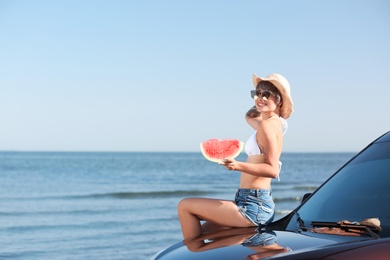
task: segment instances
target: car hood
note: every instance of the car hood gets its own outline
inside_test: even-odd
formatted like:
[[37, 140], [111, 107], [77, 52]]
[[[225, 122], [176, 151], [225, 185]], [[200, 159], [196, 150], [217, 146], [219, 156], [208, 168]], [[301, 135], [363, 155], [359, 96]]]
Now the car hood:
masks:
[[259, 231], [252, 228], [244, 228], [242, 229], [229, 229], [202, 235], [197, 238], [184, 241], [175, 244], [157, 253], [152, 259], [161, 259], [165, 260], [172, 259], [184, 259], [188, 260], [193, 259], [259, 259], [269, 257], [274, 258], [316, 249], [336, 244], [353, 242], [371, 239], [373, 237], [361, 236], [345, 236], [325, 234], [319, 234], [308, 231], [303, 232], [283, 231]]

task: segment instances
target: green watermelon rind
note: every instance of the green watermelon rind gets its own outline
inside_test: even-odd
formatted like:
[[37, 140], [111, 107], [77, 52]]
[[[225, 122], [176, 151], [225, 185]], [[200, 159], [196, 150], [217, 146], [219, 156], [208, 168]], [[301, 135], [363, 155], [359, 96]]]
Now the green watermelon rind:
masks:
[[[237, 139], [211, 139], [200, 143], [200, 148], [203, 156], [208, 160], [212, 162], [220, 163], [221, 162], [225, 159], [235, 159], [242, 151], [244, 147], [244, 143]], [[225, 143], [229, 143], [229, 142], [233, 144], [229, 147], [229, 150], [220, 150], [224, 148], [217, 146], [222, 146], [221, 144]], [[214, 143], [214, 147], [210, 147], [210, 143]], [[207, 146], [209, 147], [204, 147]]]

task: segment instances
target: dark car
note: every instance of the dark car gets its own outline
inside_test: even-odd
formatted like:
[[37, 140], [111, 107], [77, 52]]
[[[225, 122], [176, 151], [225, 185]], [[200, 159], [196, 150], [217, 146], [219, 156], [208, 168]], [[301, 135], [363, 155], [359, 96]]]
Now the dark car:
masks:
[[195, 239], [175, 244], [157, 253], [152, 259], [245, 259], [356, 259], [390, 259], [390, 132], [387, 132], [369, 145], [354, 157], [311, 194], [305, 194], [300, 205], [293, 211], [283, 218], [272, 223], [266, 227], [253, 228], [237, 228], [223, 229], [204, 234]]

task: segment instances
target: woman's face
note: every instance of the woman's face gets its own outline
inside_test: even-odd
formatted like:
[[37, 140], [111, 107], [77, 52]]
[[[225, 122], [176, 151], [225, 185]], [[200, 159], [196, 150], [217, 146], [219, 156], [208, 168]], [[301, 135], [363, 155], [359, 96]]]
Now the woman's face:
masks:
[[261, 112], [273, 112], [278, 108], [277, 101], [277, 95], [272, 92], [262, 88], [260, 87], [256, 89], [256, 95], [254, 95], [254, 99], [255, 105], [258, 111]]

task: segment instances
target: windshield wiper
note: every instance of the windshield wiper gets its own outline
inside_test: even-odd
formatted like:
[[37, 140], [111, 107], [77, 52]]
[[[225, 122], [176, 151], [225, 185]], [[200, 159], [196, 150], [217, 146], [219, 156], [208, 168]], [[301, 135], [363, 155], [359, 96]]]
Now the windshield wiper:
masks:
[[[369, 221], [372, 219], [366, 219], [366, 220], [359, 222], [340, 221], [338, 222], [323, 222], [315, 221], [311, 222], [311, 224], [314, 228], [317, 227], [322, 227], [337, 228], [341, 230], [341, 231], [353, 233], [359, 233], [363, 232], [368, 233], [371, 237], [376, 238], [380, 238], [375, 232], [380, 232], [381, 230], [380, 223], [378, 219], [376, 224], [375, 221]], [[319, 232], [314, 229], [313, 231], [319, 233], [321, 232]], [[328, 233], [325, 231], [323, 231], [323, 233]]]

